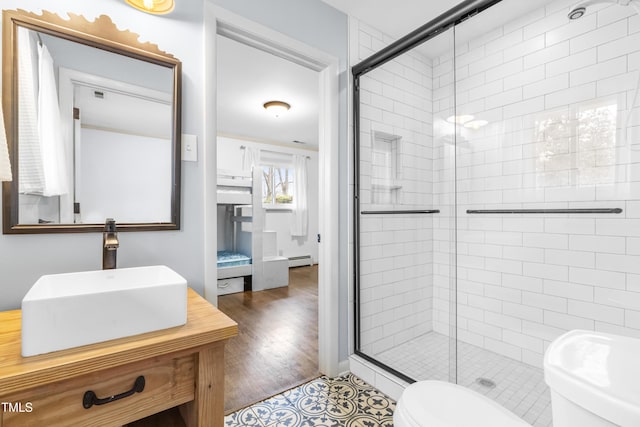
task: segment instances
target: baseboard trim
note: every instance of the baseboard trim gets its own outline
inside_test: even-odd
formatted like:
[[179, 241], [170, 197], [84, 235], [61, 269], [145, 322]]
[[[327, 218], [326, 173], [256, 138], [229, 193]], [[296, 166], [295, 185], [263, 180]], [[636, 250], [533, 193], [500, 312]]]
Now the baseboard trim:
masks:
[[339, 376], [342, 376], [351, 372], [350, 369], [350, 363], [349, 359], [346, 359], [339, 362], [338, 367]]
[[351, 355], [349, 359], [349, 368], [351, 373], [373, 386], [393, 399], [398, 400], [403, 391], [409, 384], [405, 381], [391, 374], [379, 367], [356, 355]]

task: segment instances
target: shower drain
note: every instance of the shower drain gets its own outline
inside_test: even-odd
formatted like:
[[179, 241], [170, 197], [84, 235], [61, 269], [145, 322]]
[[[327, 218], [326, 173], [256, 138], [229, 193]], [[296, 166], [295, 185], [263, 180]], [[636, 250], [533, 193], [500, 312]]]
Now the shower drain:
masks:
[[489, 379], [480, 377], [474, 381], [484, 387], [491, 388], [492, 388], [496, 387], [496, 383], [493, 381]]

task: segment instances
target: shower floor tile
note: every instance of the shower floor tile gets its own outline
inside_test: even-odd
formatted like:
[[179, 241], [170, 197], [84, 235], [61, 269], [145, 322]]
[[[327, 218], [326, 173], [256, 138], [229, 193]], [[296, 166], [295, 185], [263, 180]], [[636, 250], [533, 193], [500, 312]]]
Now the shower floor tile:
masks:
[[[458, 383], [487, 396], [496, 401], [522, 418], [534, 427], [552, 427], [550, 393], [544, 379], [543, 370], [467, 343], [458, 342]], [[449, 338], [441, 334], [430, 332], [375, 356], [377, 360], [417, 380], [431, 379], [449, 381]], [[495, 382], [495, 387], [484, 386], [477, 382], [480, 377]]]
[[393, 427], [393, 414], [396, 402], [354, 375], [347, 375], [336, 378], [321, 377], [266, 400], [233, 413], [225, 417], [224, 425], [228, 427], [245, 427], [249, 426], [262, 427], [280, 426], [293, 427], [311, 426], [334, 427]]

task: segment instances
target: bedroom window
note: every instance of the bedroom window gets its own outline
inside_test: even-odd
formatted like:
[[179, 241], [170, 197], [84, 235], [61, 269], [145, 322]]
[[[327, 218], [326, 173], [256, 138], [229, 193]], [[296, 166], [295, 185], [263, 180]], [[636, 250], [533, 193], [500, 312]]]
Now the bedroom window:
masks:
[[263, 178], [262, 195], [263, 205], [274, 207], [291, 207], [293, 202], [294, 186], [294, 169], [290, 167], [263, 166]]

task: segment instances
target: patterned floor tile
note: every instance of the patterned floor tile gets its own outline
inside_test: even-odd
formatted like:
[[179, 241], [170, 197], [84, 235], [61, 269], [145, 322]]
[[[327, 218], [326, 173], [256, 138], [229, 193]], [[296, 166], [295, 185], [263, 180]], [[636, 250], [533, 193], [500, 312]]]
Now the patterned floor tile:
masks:
[[287, 403], [280, 406], [275, 406], [264, 404], [257, 404], [252, 406], [253, 411], [263, 424], [265, 427], [280, 426], [295, 426], [300, 424], [302, 420], [301, 414], [287, 402]]
[[224, 425], [230, 427], [240, 427], [244, 426], [251, 427], [253, 426], [258, 427], [264, 427], [264, 424], [260, 420], [258, 415], [256, 415], [251, 407], [242, 409], [226, 417], [225, 416]]
[[396, 402], [360, 379], [352, 375], [334, 378], [321, 377], [269, 399], [229, 415], [225, 419], [225, 427], [253, 426], [260, 427], [393, 427], [392, 417]]

